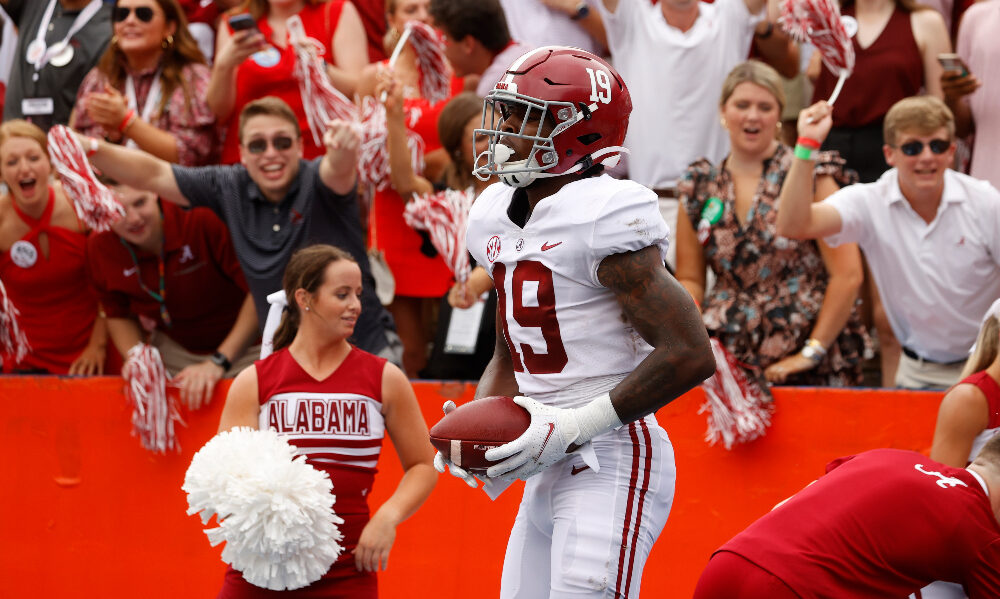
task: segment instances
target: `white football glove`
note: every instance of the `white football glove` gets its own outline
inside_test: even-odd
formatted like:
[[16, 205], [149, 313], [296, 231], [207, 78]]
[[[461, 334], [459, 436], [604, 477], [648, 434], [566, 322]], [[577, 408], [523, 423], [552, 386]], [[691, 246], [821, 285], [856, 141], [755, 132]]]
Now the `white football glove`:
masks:
[[[472, 488], [477, 488], [479, 481], [473, 475], [446, 459], [441, 452], [437, 452], [434, 459], [434, 467], [439, 473], [443, 473], [447, 470], [454, 476], [462, 480]], [[457, 406], [454, 401], [448, 400], [443, 404], [442, 409], [445, 415], [455, 410]]]
[[486, 451], [485, 456], [488, 460], [500, 462], [487, 470], [488, 477], [506, 480], [520, 479], [525, 480], [566, 457], [568, 448], [576, 449], [597, 435], [622, 425], [607, 393], [595, 398], [580, 408], [559, 408], [545, 405], [529, 397], [515, 396], [514, 402], [526, 409], [532, 418], [529, 427], [518, 439], [506, 444]]

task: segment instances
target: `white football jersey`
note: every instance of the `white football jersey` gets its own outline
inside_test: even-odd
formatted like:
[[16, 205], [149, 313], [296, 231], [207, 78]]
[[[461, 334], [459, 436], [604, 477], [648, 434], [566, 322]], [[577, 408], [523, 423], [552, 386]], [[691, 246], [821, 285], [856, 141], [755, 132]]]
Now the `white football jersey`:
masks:
[[542, 397], [588, 379], [621, 378], [632, 370], [653, 350], [626, 320], [612, 292], [600, 284], [596, 273], [602, 260], [610, 255], [657, 245], [662, 259], [667, 256], [669, 228], [659, 213], [657, 195], [637, 183], [602, 176], [571, 182], [538, 203], [523, 229], [510, 220], [507, 211], [516, 190], [497, 182], [478, 197], [470, 212], [467, 240], [470, 253], [492, 275], [498, 294], [498, 316], [512, 359], [521, 394]]

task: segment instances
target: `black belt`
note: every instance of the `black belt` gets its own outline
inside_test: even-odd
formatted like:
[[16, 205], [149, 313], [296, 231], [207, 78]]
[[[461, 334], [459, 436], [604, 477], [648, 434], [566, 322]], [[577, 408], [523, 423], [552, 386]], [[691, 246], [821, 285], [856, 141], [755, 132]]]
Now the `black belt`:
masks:
[[920, 356], [915, 352], [907, 347], [903, 346], [902, 349], [903, 354], [914, 360], [946, 366], [953, 366], [962, 364], [966, 361], [965, 359], [949, 362], [943, 362], [927, 359]]
[[664, 198], [670, 198], [675, 199], [680, 198], [676, 187], [668, 187], [666, 188], [652, 188], [652, 191], [657, 194], [657, 196]]

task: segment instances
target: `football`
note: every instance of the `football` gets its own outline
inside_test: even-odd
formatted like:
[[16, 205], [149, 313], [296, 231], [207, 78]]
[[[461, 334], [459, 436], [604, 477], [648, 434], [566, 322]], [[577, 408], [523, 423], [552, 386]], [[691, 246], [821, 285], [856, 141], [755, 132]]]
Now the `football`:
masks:
[[485, 476], [486, 469], [496, 463], [487, 460], [484, 455], [487, 450], [517, 439], [530, 425], [530, 414], [509, 397], [493, 396], [467, 402], [443, 417], [430, 431], [430, 440], [433, 446], [454, 464], [474, 474]]

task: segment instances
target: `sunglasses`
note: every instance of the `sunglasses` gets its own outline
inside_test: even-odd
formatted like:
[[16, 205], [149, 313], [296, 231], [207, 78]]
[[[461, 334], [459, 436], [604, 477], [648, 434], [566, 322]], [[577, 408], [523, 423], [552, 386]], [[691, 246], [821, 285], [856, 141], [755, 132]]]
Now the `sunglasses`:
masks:
[[[909, 156], [917, 156], [923, 152], [925, 143], [915, 140], [900, 145], [899, 148], [904, 155]], [[934, 139], [927, 144], [933, 154], [938, 155], [944, 154], [950, 147], [951, 143], [950, 141], [939, 139]]]
[[151, 22], [155, 15], [153, 8], [146, 6], [142, 6], [133, 8], [129, 7], [119, 6], [115, 8], [113, 15], [113, 22], [118, 23], [125, 21], [133, 11], [138, 19], [143, 23], [147, 23]]
[[252, 154], [262, 154], [267, 150], [268, 145], [272, 145], [276, 151], [285, 151], [292, 147], [294, 140], [288, 136], [279, 135], [270, 140], [263, 138], [254, 139], [246, 144], [247, 150]]

